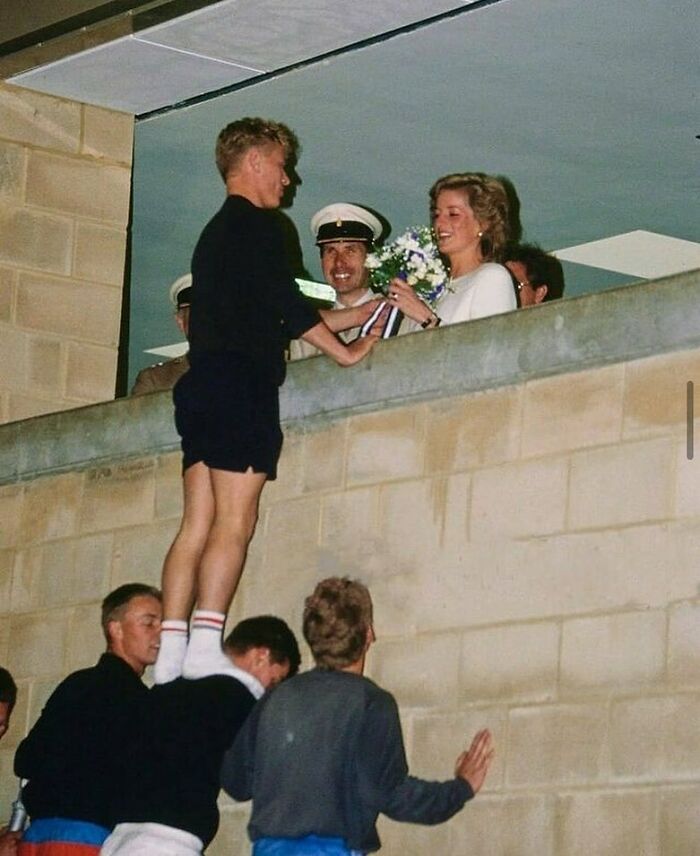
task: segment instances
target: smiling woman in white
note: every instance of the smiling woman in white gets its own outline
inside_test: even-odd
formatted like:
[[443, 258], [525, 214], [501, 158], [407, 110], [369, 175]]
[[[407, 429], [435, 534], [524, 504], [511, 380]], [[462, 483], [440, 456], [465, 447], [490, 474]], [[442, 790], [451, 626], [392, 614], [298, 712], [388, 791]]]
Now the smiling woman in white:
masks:
[[445, 291], [434, 311], [419, 299], [408, 285], [399, 279], [392, 280], [389, 291], [390, 298], [411, 321], [408, 330], [428, 329], [443, 324], [452, 324], [515, 310], [517, 305], [512, 279], [507, 269], [498, 263], [509, 238], [509, 217], [507, 196], [503, 184], [496, 178], [480, 173], [449, 174], [439, 179], [430, 190], [432, 223], [439, 252], [448, 259], [450, 275], [449, 290]]

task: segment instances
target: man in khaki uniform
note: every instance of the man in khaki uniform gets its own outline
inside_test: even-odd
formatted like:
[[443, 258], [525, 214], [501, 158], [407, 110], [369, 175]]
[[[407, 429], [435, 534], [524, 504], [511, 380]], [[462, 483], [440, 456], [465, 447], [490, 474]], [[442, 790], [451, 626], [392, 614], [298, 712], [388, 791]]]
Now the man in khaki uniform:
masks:
[[[320, 252], [321, 264], [325, 280], [336, 291], [336, 299], [332, 309], [339, 310], [357, 307], [377, 299], [378, 295], [369, 289], [369, 272], [364, 266], [366, 258], [382, 231], [382, 225], [375, 215], [360, 206], [339, 202], [325, 206], [313, 215], [310, 226]], [[298, 359], [316, 355], [320, 352], [308, 343], [300, 339], [290, 342], [290, 360]], [[357, 337], [360, 327], [352, 327], [336, 334], [347, 344]]]
[[[140, 371], [131, 391], [132, 396], [171, 389], [180, 377], [188, 371], [189, 365], [188, 354], [180, 356], [146, 368]], [[188, 337], [192, 279], [191, 274], [187, 274], [175, 280], [170, 289], [170, 300], [176, 306], [175, 317], [176, 323], [181, 332]]]

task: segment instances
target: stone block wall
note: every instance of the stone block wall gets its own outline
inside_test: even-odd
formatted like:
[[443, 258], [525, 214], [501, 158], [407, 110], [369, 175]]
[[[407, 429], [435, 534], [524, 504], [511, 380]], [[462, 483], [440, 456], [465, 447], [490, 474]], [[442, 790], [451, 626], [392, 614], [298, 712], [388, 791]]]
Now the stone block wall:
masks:
[[0, 422], [6, 422], [114, 398], [130, 193], [133, 116], [32, 92], [0, 82], [0, 363], [5, 369], [0, 375]]
[[[374, 596], [378, 639], [369, 656], [369, 674], [399, 698], [412, 771], [426, 778], [449, 778], [458, 752], [477, 729], [488, 725], [495, 735], [498, 754], [482, 794], [450, 823], [432, 829], [380, 821], [385, 854], [411, 856], [432, 852], [462, 856], [689, 856], [700, 853], [700, 532], [700, 462], [686, 458], [686, 381], [700, 382], [700, 347], [472, 392], [412, 402], [372, 412], [351, 412], [288, 425], [278, 481], [267, 486], [241, 589], [230, 618], [274, 610], [299, 629], [303, 598], [322, 575], [346, 574], [366, 580]], [[69, 671], [93, 662], [101, 649], [97, 605], [107, 590], [132, 578], [155, 582], [180, 515], [180, 455], [166, 451], [8, 483], [0, 491], [0, 657], [19, 678], [20, 702], [10, 733], [0, 745], [0, 817], [6, 812], [14, 789], [9, 770], [14, 746], [37, 715], [51, 687]], [[247, 809], [222, 798], [222, 826], [210, 854], [246, 854]], [[144, 404], [126, 401], [102, 406], [103, 415]], [[328, 369], [337, 385], [340, 370]]]

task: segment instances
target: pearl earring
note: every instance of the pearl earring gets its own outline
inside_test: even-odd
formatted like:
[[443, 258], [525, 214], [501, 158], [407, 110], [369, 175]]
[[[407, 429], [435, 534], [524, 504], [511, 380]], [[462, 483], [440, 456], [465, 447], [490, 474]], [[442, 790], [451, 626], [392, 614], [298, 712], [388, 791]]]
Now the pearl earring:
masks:
[[483, 237], [483, 231], [479, 231], [476, 236], [480, 238]]

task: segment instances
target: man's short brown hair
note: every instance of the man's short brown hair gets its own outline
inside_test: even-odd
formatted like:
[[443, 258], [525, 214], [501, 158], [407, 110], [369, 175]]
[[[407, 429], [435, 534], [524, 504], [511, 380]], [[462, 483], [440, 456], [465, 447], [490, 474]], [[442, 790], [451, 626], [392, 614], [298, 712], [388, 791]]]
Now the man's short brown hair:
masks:
[[289, 665], [288, 677], [294, 676], [298, 671], [301, 660], [298, 644], [295, 636], [285, 621], [275, 616], [269, 615], [262, 615], [245, 619], [239, 622], [224, 641], [224, 648], [236, 654], [242, 655], [252, 648], [268, 648], [270, 652], [270, 661], [274, 664]]
[[109, 632], [109, 622], [121, 620], [131, 600], [136, 597], [147, 596], [162, 602], [162, 595], [159, 589], [145, 583], [127, 583], [110, 592], [103, 600], [101, 608], [101, 623], [104, 635], [109, 646], [112, 642]]
[[252, 147], [270, 144], [279, 144], [283, 146], [287, 160], [296, 157], [299, 147], [298, 139], [292, 130], [285, 124], [256, 117], [246, 117], [228, 124], [219, 134], [216, 145], [215, 154], [217, 167], [225, 183], [229, 173], [236, 168], [245, 152]]
[[328, 669], [342, 669], [358, 661], [365, 650], [368, 632], [372, 625], [373, 618], [372, 601], [368, 590], [362, 583], [346, 578], [330, 577], [318, 583], [312, 595], [306, 599], [303, 617], [303, 633], [318, 667]]

